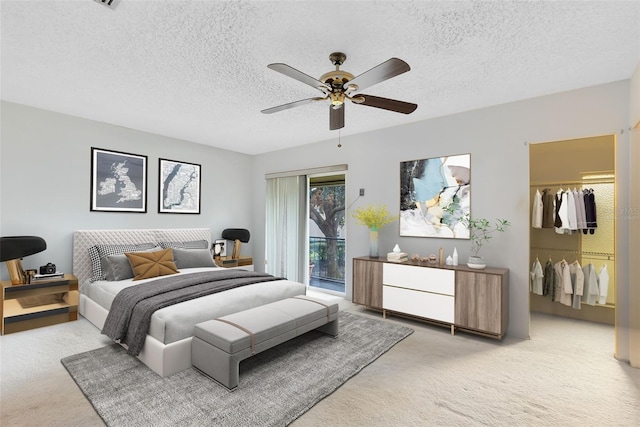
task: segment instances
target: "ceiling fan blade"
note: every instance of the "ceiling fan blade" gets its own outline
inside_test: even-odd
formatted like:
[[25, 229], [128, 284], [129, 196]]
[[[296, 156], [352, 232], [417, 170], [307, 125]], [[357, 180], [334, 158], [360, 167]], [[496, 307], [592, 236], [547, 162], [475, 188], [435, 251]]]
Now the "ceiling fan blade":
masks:
[[333, 105], [330, 106], [330, 130], [334, 130], [339, 129], [344, 127], [345, 113], [345, 106], [343, 103], [339, 108], [335, 109]]
[[265, 114], [269, 114], [289, 109], [310, 103], [314, 101], [324, 100], [327, 97], [315, 97], [313, 98], [309, 98], [289, 103], [274, 107], [263, 110], [260, 111]]
[[410, 70], [410, 66], [403, 60], [396, 58], [392, 58], [365, 72], [356, 77], [345, 84], [344, 89], [345, 89], [351, 85], [357, 85], [359, 90], [369, 87], [408, 71]]
[[275, 63], [267, 65], [267, 67], [273, 70], [281, 73], [287, 76], [320, 90], [323, 88], [331, 90], [331, 86], [312, 77], [290, 66], [283, 63]]
[[[416, 110], [418, 106], [417, 104], [391, 99], [369, 95], [363, 94], [358, 94], [353, 101], [358, 104], [387, 110], [405, 114], [409, 114]], [[360, 101], [361, 97], [365, 99]]]

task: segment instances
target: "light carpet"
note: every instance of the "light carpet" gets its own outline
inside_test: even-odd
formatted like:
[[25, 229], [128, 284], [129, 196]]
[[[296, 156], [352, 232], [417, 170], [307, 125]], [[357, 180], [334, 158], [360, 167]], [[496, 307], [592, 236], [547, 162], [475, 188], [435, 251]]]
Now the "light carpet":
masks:
[[289, 424], [365, 367], [414, 331], [410, 328], [373, 318], [347, 312], [340, 312], [338, 337], [334, 338], [315, 331], [310, 332], [250, 358], [240, 363], [240, 383], [236, 391], [230, 392], [193, 368], [165, 378], [160, 377], [138, 360], [126, 354], [123, 348], [116, 344], [64, 358], [62, 363], [108, 426], [174, 426], [205, 425], [244, 426], [250, 425], [271, 426], [283, 426]]

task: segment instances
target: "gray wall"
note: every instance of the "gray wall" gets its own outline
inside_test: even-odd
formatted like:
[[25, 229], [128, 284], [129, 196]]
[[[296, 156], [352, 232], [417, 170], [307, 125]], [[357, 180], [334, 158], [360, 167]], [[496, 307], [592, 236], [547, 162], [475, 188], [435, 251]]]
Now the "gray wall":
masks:
[[[72, 257], [72, 232], [79, 229], [208, 227], [212, 228], [212, 238], [219, 238], [224, 228], [235, 227], [250, 228], [253, 214], [250, 210], [251, 179], [248, 173], [251, 163], [251, 156], [193, 143], [7, 102], [1, 102], [2, 121], [0, 157], [0, 235], [39, 235], [47, 242], [47, 251], [23, 259], [24, 267], [35, 268], [49, 261], [54, 262], [60, 271], [71, 272]], [[90, 163], [92, 147], [148, 155], [147, 213], [90, 212]], [[202, 164], [201, 215], [173, 214], [158, 214], [158, 161], [160, 157], [174, 160]], [[251, 255], [251, 242], [243, 246], [243, 255]], [[7, 279], [6, 267], [0, 266], [2, 279]]]
[[[529, 337], [528, 249], [529, 245], [529, 179], [528, 144], [606, 134], [617, 134], [617, 205], [619, 210], [629, 208], [629, 85], [627, 80], [413, 123], [408, 125], [342, 138], [342, 148], [338, 148], [336, 139], [252, 157], [178, 140], [4, 102], [2, 108], [0, 235], [39, 234], [48, 242], [49, 250], [25, 259], [26, 266], [34, 267], [53, 260], [61, 270], [71, 271], [71, 234], [77, 229], [176, 227], [212, 227], [214, 239], [226, 227], [248, 227], [252, 234], [251, 242], [243, 247], [243, 254], [254, 256], [257, 270], [263, 271], [264, 247], [265, 173], [341, 164], [347, 164], [347, 206], [354, 202], [352, 209], [367, 203], [386, 203], [390, 209], [397, 209], [399, 196], [399, 162], [407, 160], [471, 152], [473, 181], [472, 212], [474, 216], [508, 218], [513, 224], [508, 232], [495, 238], [484, 253], [489, 264], [510, 268], [510, 335]], [[90, 146], [149, 155], [148, 214], [89, 212]], [[201, 215], [157, 215], [157, 157], [203, 164], [203, 202]], [[468, 256], [469, 242], [427, 238], [400, 238], [397, 224], [390, 224], [380, 231], [381, 252], [390, 250], [397, 242], [406, 253], [435, 254], [442, 245], [449, 254], [456, 245], [462, 261]], [[629, 222], [618, 221], [617, 237], [618, 325], [629, 325]], [[368, 253], [368, 231], [355, 223], [347, 213], [347, 294], [351, 295], [351, 259]], [[619, 358], [628, 359], [628, 337], [618, 337]], [[366, 196], [356, 201], [359, 188], [366, 188]], [[6, 269], [2, 268], [2, 277], [6, 279]]]
[[[347, 206], [354, 203], [350, 211], [368, 203], [385, 204], [394, 212], [399, 210], [399, 162], [408, 160], [466, 153], [471, 153], [473, 190], [471, 210], [474, 217], [507, 218], [513, 224], [506, 233], [496, 236], [483, 251], [489, 265], [510, 268], [510, 323], [508, 333], [520, 337], [529, 337], [529, 283], [528, 279], [529, 223], [529, 144], [605, 134], [618, 134], [617, 146], [618, 200], [619, 206], [628, 206], [629, 154], [628, 131], [620, 135], [620, 129], [628, 129], [629, 80], [452, 115], [393, 128], [342, 138], [342, 148], [336, 148], [337, 140], [332, 140], [267, 154], [255, 156], [253, 170], [254, 204], [255, 258], [264, 259], [264, 203], [265, 173], [269, 173], [338, 164], [348, 164], [347, 181]], [[406, 253], [437, 254], [440, 246], [449, 254], [456, 246], [462, 263], [469, 256], [469, 240], [399, 237], [398, 223], [385, 226], [380, 233], [381, 254], [390, 251], [397, 242]], [[368, 254], [368, 230], [356, 224], [347, 212], [347, 295], [351, 297], [351, 258]], [[618, 227], [618, 261], [622, 267], [618, 273], [618, 291], [622, 301], [628, 289], [628, 224], [622, 222]], [[356, 201], [359, 188], [366, 188], [365, 196]], [[625, 307], [619, 307], [624, 317]]]

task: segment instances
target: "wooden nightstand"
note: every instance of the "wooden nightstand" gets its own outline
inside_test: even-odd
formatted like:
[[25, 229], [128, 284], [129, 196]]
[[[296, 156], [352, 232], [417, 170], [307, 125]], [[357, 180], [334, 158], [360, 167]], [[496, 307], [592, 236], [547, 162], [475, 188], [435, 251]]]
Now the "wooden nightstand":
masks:
[[252, 257], [241, 256], [237, 259], [234, 259], [230, 256], [226, 256], [215, 259], [216, 264], [221, 267], [227, 268], [231, 268], [242, 269], [252, 271], [254, 270], [253, 261]]
[[2, 289], [2, 303], [0, 307], [0, 314], [2, 318], [1, 331], [2, 335], [54, 324], [77, 320], [77, 312], [79, 297], [77, 278], [70, 274], [65, 274], [64, 278], [47, 281], [40, 281], [30, 284], [12, 286], [10, 281], [1, 281]]

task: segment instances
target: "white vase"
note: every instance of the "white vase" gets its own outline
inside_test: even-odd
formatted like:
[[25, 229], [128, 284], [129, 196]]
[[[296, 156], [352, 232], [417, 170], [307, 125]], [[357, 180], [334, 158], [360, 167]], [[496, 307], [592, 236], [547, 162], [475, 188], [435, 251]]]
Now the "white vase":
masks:
[[467, 265], [469, 268], [476, 269], [485, 269], [486, 267], [486, 263], [485, 259], [481, 256], [470, 256], [468, 259]]

